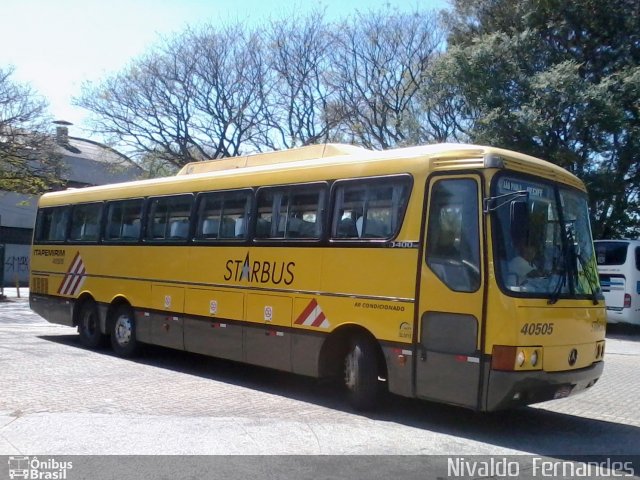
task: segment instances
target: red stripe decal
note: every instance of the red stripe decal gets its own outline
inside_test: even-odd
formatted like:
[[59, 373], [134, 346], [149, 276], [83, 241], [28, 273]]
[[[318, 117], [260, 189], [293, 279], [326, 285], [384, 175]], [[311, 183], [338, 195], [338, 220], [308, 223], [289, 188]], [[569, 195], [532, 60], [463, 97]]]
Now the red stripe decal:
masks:
[[317, 306], [317, 302], [315, 299], [311, 299], [313, 300], [309, 303], [305, 309], [294, 322], [296, 324], [303, 324], [304, 322]]
[[76, 260], [78, 259], [79, 255], [79, 250], [74, 257], [61, 283], [57, 293], [60, 294], [60, 293], [67, 294], [63, 292], [63, 287], [65, 292], [66, 292], [67, 288], [67, 284], [70, 278], [70, 273], [75, 267]]
[[313, 323], [312, 324], [313, 327], [318, 327], [322, 324], [326, 317], [325, 318], [324, 312], [320, 312], [320, 313]]
[[65, 293], [68, 294], [74, 294], [80, 283], [83, 277], [85, 272], [84, 266], [85, 265], [81, 264], [82, 267], [79, 272], [74, 273], [75, 276], [70, 283], [68, 288], [67, 288]]

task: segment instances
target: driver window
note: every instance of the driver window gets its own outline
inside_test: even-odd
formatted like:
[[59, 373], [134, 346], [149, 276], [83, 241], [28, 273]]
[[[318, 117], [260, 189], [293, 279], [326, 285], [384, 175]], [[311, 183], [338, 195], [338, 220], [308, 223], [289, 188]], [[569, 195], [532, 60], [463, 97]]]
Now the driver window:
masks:
[[478, 220], [478, 195], [476, 182], [471, 179], [446, 179], [437, 181], [432, 187], [428, 222], [426, 260], [427, 264], [439, 279], [454, 291], [467, 292], [476, 291], [480, 285], [480, 270]]

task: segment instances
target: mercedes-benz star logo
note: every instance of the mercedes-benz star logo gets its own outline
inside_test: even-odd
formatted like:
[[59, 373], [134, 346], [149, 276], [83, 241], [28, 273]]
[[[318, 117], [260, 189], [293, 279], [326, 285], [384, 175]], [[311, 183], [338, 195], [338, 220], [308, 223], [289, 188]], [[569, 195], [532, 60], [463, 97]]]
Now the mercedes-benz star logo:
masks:
[[576, 362], [578, 357], [578, 353], [576, 349], [572, 349], [569, 355], [568, 360], [569, 365], [571, 366], [575, 365]]

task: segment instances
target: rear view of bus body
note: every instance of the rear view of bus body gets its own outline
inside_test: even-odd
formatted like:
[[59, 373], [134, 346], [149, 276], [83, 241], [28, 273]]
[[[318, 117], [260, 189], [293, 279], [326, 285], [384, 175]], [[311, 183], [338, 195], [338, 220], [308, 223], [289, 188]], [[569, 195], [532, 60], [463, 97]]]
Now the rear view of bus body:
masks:
[[640, 240], [600, 240], [594, 242], [595, 244], [600, 281], [605, 298], [608, 323], [623, 323], [640, 325]]

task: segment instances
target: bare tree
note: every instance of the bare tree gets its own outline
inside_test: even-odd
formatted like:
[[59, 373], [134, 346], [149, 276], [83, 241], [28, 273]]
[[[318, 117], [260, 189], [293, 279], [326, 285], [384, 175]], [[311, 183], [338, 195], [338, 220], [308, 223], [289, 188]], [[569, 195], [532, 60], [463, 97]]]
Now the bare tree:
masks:
[[317, 11], [305, 17], [294, 16], [250, 30], [240, 24], [223, 27], [209, 25], [174, 37], [145, 56], [136, 60], [124, 71], [96, 84], [86, 84], [76, 103], [92, 112], [94, 130], [119, 141], [140, 158], [166, 161], [177, 167], [194, 160], [234, 156], [249, 150], [258, 151], [292, 147], [335, 140], [361, 144], [370, 147], [385, 148], [428, 137], [421, 122], [424, 111], [416, 108], [417, 94], [428, 78], [427, 72], [440, 42], [433, 15], [424, 13], [402, 14], [383, 11], [357, 15], [341, 25], [327, 25], [322, 12]]
[[195, 128], [212, 142], [211, 157], [218, 158], [239, 155], [244, 147], [258, 143], [255, 138], [263, 138], [265, 127], [261, 120], [266, 98], [265, 87], [266, 66], [264, 59], [262, 40], [257, 32], [246, 32], [239, 25], [218, 31], [211, 26], [206, 27], [200, 32], [191, 35], [189, 40], [192, 54], [196, 58], [195, 81], [198, 87], [194, 93], [194, 103], [199, 111], [193, 122]]
[[267, 46], [265, 53], [268, 61], [267, 96], [265, 107], [263, 111], [266, 137], [259, 139], [262, 145], [255, 145], [259, 149], [265, 146], [272, 149], [294, 147], [328, 141], [331, 132], [338, 120], [328, 114], [330, 102], [335, 98], [335, 89], [327, 83], [327, 73], [331, 70], [330, 53], [335, 46], [322, 12], [318, 10], [304, 17], [297, 15], [273, 22], [269, 26], [265, 42]]
[[125, 72], [116, 74], [97, 84], [87, 83], [74, 103], [93, 112], [92, 125], [94, 130], [122, 144], [139, 157], [154, 156], [176, 166], [181, 166], [188, 162], [237, 155], [258, 128], [258, 112], [261, 107], [264, 69], [261, 56], [261, 42], [256, 34], [246, 34], [238, 24], [219, 31], [210, 26], [197, 30], [189, 30], [167, 42], [164, 46], [134, 61]]
[[92, 123], [93, 130], [123, 145], [130, 151], [141, 156], [152, 154], [157, 158], [179, 166], [186, 162], [206, 157], [205, 148], [192, 132], [191, 123], [194, 114], [193, 99], [196, 87], [193, 81], [194, 62], [191, 54], [185, 50], [178, 40], [165, 46], [164, 50], [156, 50], [136, 60], [124, 71], [107, 78], [99, 84], [87, 83], [83, 85], [81, 96], [74, 100], [76, 104], [93, 112]]
[[417, 93], [427, 78], [426, 74], [441, 42], [435, 15], [426, 12], [404, 13], [390, 13], [386, 11], [357, 13], [337, 30], [336, 41], [339, 47], [334, 50], [332, 84], [339, 93], [339, 105], [343, 110], [343, 135], [354, 143], [359, 143], [370, 148], [387, 148], [410, 141], [412, 125], [415, 129], [414, 105]]
[[47, 105], [45, 101], [38, 97], [30, 87], [14, 82], [11, 78], [13, 68], [0, 69], [0, 190], [12, 191], [24, 193], [39, 193], [59, 184], [60, 158], [55, 152], [54, 138], [48, 128], [51, 123], [46, 114]]
[[412, 130], [413, 142], [417, 144], [456, 141], [464, 142], [469, 141], [469, 133], [473, 123], [470, 119], [474, 114], [469, 108], [464, 96], [456, 84], [455, 79], [451, 78], [451, 68], [447, 65], [452, 59], [444, 54], [436, 57], [426, 72], [426, 76], [416, 96], [417, 103], [413, 106], [415, 125]]

